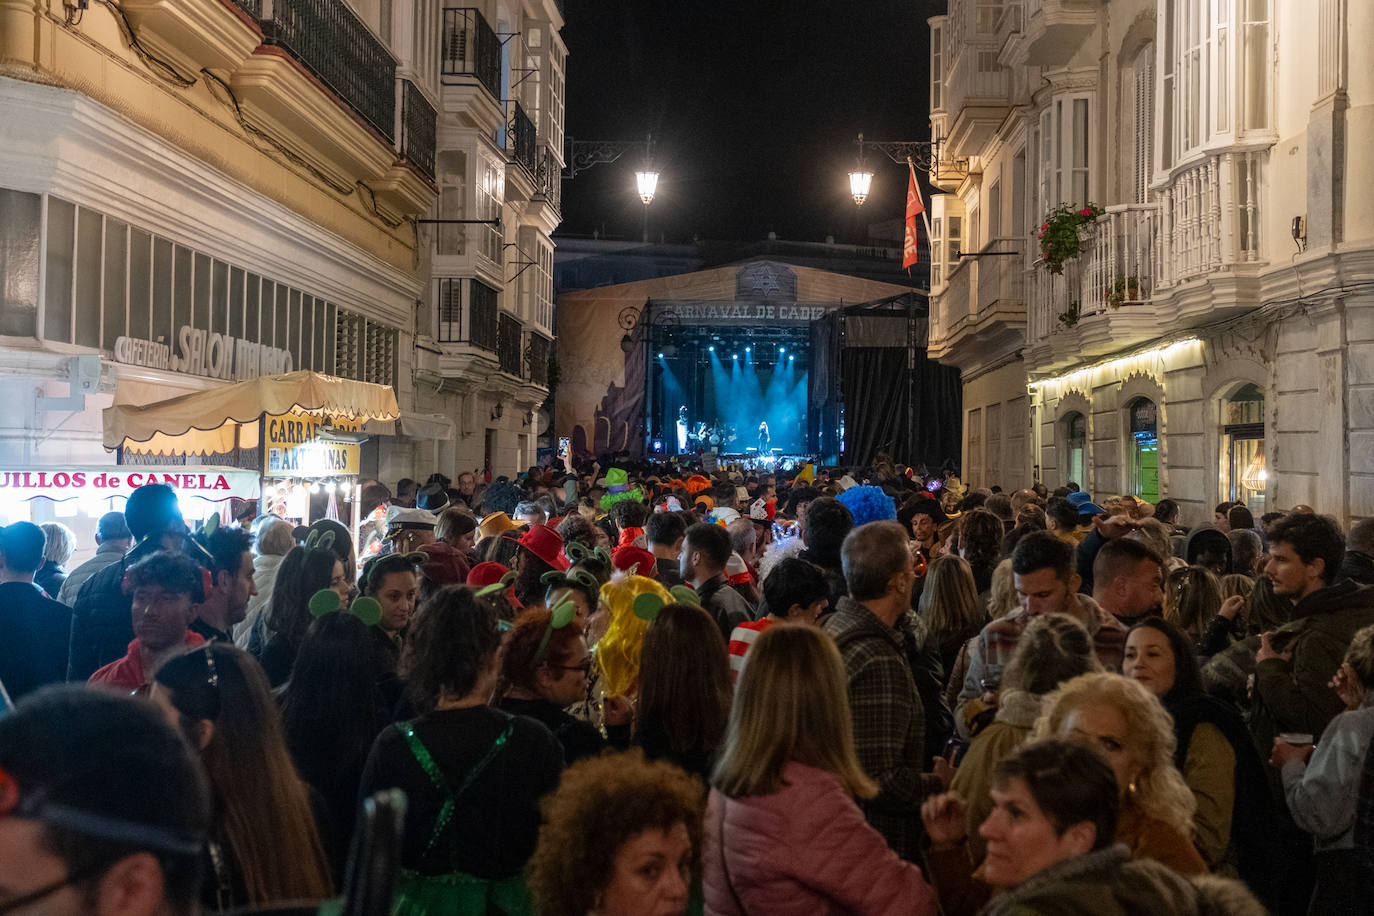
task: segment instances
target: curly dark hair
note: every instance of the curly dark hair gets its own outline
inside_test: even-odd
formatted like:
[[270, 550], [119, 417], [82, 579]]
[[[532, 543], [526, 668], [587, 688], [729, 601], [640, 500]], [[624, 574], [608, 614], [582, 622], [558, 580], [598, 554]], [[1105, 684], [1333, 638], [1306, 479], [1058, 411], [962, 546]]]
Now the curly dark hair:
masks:
[[496, 612], [489, 601], [477, 598], [475, 590], [464, 586], [448, 586], [434, 594], [419, 610], [411, 623], [402, 658], [401, 665], [412, 700], [418, 709], [431, 710], [444, 690], [458, 697], [468, 695], [477, 683], [484, 667], [500, 646], [500, 637]]
[[544, 820], [527, 872], [537, 911], [543, 916], [584, 916], [595, 909], [597, 899], [611, 881], [616, 854], [624, 844], [648, 830], [669, 830], [683, 823], [691, 839], [691, 867], [696, 873], [700, 856], [703, 803], [702, 784], [670, 763], [646, 761], [641, 751], [635, 751], [586, 759], [566, 769], [557, 790], [543, 802]]

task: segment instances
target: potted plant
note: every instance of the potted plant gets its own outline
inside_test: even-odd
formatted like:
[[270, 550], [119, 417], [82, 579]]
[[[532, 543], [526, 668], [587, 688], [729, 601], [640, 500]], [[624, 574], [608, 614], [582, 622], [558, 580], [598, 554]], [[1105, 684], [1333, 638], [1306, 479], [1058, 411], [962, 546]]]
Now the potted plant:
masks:
[[1057, 320], [1066, 328], [1072, 328], [1078, 323], [1080, 316], [1080, 305], [1078, 299], [1070, 302], [1067, 310], [1057, 316]]
[[1141, 285], [1138, 277], [1133, 275], [1129, 276], [1118, 275], [1116, 279], [1106, 294], [1105, 298], [1109, 307], [1115, 309], [1120, 307], [1123, 303], [1129, 301], [1134, 302], [1142, 300]]
[[1047, 215], [1040, 228], [1039, 239], [1043, 261], [1052, 273], [1059, 274], [1063, 272], [1064, 261], [1078, 257], [1082, 249], [1080, 230], [1094, 222], [1105, 210], [1091, 202], [1081, 208], [1075, 208], [1068, 204], [1062, 203]]

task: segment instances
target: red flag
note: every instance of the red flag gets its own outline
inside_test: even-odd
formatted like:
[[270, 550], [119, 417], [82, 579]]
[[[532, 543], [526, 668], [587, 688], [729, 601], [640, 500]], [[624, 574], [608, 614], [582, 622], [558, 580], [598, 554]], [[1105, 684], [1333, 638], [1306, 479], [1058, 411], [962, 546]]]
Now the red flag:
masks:
[[922, 198], [917, 186], [914, 169], [909, 162], [910, 173], [905, 216], [905, 224], [904, 243], [902, 267], [907, 270], [918, 262], [918, 247], [916, 223], [918, 216], [924, 212], [924, 208]]

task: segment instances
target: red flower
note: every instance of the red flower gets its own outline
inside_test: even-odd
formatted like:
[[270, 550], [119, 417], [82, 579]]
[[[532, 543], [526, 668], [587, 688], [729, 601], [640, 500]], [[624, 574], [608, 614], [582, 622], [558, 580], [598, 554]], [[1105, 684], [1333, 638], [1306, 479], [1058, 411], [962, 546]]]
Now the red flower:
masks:
[[1092, 216], [1093, 212], [1091, 208], [1084, 208], [1079, 211], [1079, 215], [1086, 216]]
[[1041, 229], [1042, 233], [1048, 230], [1049, 227], [1047, 222], [1046, 224], [1042, 224]]

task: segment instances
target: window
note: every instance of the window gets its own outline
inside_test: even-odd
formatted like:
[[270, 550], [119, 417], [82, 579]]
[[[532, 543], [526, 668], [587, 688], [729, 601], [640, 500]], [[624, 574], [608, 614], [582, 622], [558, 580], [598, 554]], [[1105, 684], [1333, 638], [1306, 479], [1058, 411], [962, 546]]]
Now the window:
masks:
[[1064, 457], [1061, 484], [1076, 483], [1082, 489], [1088, 489], [1086, 460], [1087, 450], [1087, 425], [1085, 416], [1080, 412], [1074, 412], [1067, 415], [1062, 422], [1064, 441]]
[[1240, 130], [1268, 129], [1270, 123], [1268, 91], [1272, 61], [1269, 30], [1270, 0], [1162, 0], [1162, 52], [1160, 60], [1161, 128], [1160, 165], [1167, 170], [1199, 149], [1214, 136]]
[[1130, 98], [1128, 99], [1132, 130], [1130, 136], [1131, 156], [1129, 167], [1131, 177], [1130, 200], [1138, 205], [1148, 202], [1154, 139], [1154, 44], [1146, 44], [1135, 56], [1130, 75]]
[[943, 260], [940, 256], [943, 250], [943, 218], [937, 216], [932, 218], [931, 228], [932, 240], [932, 248], [935, 254], [931, 267], [931, 281], [932, 289], [943, 284]]
[[39, 260], [41, 248], [40, 229], [42, 200], [39, 195], [0, 188], [0, 336], [37, 337]]
[[[467, 153], [462, 150], [443, 150], [437, 154], [436, 169], [440, 191], [439, 202], [439, 219], [466, 219], [467, 167]], [[466, 249], [467, 226], [438, 224], [437, 229], [437, 254], [442, 255], [463, 255]]]
[[[499, 220], [502, 214], [502, 205], [504, 198], [504, 166], [484, 156], [480, 161], [477, 187], [476, 218]], [[498, 265], [502, 263], [503, 240], [500, 228], [494, 224], [485, 224], [478, 227], [481, 232], [479, 250], [481, 255]]]
[[1255, 384], [1244, 384], [1222, 403], [1220, 465], [1221, 493], [1225, 499], [1241, 502], [1257, 514], [1264, 512], [1267, 477], [1264, 440], [1264, 391]]
[[1002, 9], [1002, 0], [976, 0], [975, 15], [975, 31], [980, 34], [995, 34]]
[[50, 196], [48, 200], [43, 336], [47, 340], [71, 343], [73, 281], [73, 256], [75, 241], [75, 207], [72, 203]]
[[943, 68], [943, 18], [941, 22], [931, 25], [930, 66], [931, 81], [930, 96], [930, 111], [942, 110], [942, 105], [944, 73]]
[[519, 285], [519, 312], [522, 319], [533, 323], [538, 327], [552, 330], [552, 274], [553, 246], [546, 236], [535, 227], [523, 227], [520, 231], [520, 259], [531, 262], [528, 267], [522, 264]]
[[987, 206], [986, 237], [985, 244], [1003, 236], [1001, 181], [1000, 176], [997, 181], [993, 182], [987, 196]]
[[1129, 492], [1150, 502], [1157, 502], [1159, 497], [1158, 428], [1156, 403], [1146, 398], [1136, 398], [1128, 404], [1127, 409]]
[[1041, 193], [1043, 210], [1047, 211], [1062, 202], [1081, 207], [1090, 200], [1092, 190], [1090, 168], [1091, 97], [1087, 95], [1056, 96], [1041, 116], [1040, 127], [1041, 151]]

